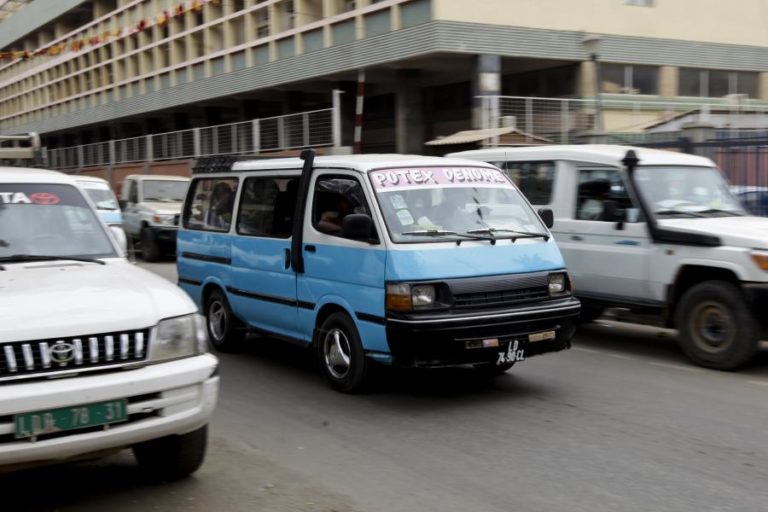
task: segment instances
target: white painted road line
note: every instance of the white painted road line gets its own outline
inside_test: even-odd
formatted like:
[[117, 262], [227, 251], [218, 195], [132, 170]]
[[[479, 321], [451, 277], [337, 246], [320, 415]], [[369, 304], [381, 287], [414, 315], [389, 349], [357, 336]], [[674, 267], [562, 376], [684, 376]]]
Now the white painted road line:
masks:
[[763, 386], [764, 386], [768, 387], [768, 381], [758, 380], [751, 380], [747, 383]]
[[706, 371], [699, 368], [667, 363], [657, 362], [649, 362], [650, 365], [667, 368], [680, 370], [689, 372], [693, 372], [700, 373]]

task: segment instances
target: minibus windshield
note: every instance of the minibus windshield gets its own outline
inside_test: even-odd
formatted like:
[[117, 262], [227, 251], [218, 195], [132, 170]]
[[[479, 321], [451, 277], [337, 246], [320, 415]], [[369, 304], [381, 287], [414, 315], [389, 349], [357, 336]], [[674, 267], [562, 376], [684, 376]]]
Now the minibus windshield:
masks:
[[538, 216], [511, 182], [498, 170], [481, 167], [431, 167], [429, 168], [383, 169], [372, 171], [369, 174], [392, 241], [397, 243], [430, 242], [442, 242], [449, 240], [549, 237], [546, 229]]

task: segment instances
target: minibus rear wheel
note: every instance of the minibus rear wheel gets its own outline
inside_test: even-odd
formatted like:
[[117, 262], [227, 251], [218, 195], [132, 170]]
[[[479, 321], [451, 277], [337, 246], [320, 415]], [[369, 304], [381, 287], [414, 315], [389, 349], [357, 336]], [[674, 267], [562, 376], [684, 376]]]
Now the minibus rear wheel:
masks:
[[317, 334], [316, 347], [321, 370], [333, 389], [346, 393], [358, 393], [366, 389], [372, 371], [371, 364], [365, 356], [360, 338], [354, 323], [348, 315], [342, 312], [336, 312], [327, 317], [323, 322]]
[[239, 321], [234, 315], [225, 296], [221, 290], [215, 289], [209, 295], [206, 301], [205, 314], [208, 333], [211, 344], [218, 350], [224, 352], [230, 352], [239, 349], [246, 334]]

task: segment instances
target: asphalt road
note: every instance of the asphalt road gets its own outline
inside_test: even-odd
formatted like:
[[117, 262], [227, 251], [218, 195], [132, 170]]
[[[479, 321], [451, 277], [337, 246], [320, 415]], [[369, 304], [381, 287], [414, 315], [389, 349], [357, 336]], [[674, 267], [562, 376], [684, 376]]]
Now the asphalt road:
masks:
[[[146, 484], [127, 453], [98, 462], [35, 470], [0, 478], [0, 510], [125, 511], [129, 510], [330, 511], [546, 512], [551, 511], [733, 511], [756, 512], [768, 510], [768, 352], [764, 352], [752, 366], [737, 373], [722, 373], [691, 367], [674, 345], [673, 333], [603, 320], [579, 332], [573, 350], [533, 358], [514, 367], [507, 375], [493, 380], [480, 379], [470, 370], [384, 371], [373, 393], [360, 396], [342, 395], [328, 390], [306, 350], [260, 338], [241, 354], [222, 356], [222, 390], [214, 421], [208, 461], [195, 476], [180, 483]], [[147, 266], [173, 280], [173, 264]]]

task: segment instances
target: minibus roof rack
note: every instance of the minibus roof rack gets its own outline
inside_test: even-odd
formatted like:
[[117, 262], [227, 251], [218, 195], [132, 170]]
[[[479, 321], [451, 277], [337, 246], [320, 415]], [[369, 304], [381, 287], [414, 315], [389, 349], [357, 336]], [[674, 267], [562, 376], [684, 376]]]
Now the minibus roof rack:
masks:
[[14, 161], [30, 161], [34, 163], [42, 163], [42, 155], [40, 138], [38, 134], [33, 132], [23, 135], [0, 135], [0, 162], [19, 163]]

